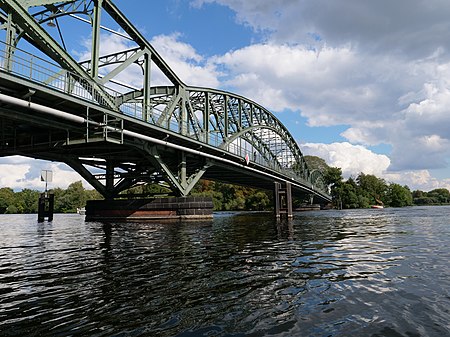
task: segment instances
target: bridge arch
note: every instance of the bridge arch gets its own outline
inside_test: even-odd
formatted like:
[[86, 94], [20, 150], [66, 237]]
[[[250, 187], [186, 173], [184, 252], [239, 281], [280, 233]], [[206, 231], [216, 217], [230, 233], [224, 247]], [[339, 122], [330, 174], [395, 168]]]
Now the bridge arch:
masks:
[[[242, 157], [246, 157], [253, 162], [271, 166], [279, 170], [290, 171], [297, 176], [312, 183], [310, 179], [310, 171], [302, 153], [296, 141], [287, 129], [274, 114], [257, 103], [242, 96], [221, 90], [197, 87], [189, 87], [185, 89], [173, 86], [159, 86], [150, 88], [150, 101], [151, 109], [146, 121], [157, 126], [173, 130], [199, 141], [219, 148]], [[134, 117], [145, 118], [142, 112], [142, 91], [134, 91], [121, 97], [121, 110], [126, 111], [134, 111]]]
[[[275, 182], [294, 182], [298, 191], [315, 194], [324, 200], [330, 200], [325, 190], [315, 193], [314, 188], [321, 179], [318, 172], [311, 172], [297, 143], [284, 125], [269, 111], [257, 103], [243, 96], [220, 90], [190, 86], [184, 84], [151, 45], [110, 0], [93, 1], [89, 0], [44, 0], [34, 1], [18, 0], [0, 1], [0, 22], [7, 31], [0, 77], [11, 82], [11, 89], [3, 99], [16, 102], [23, 110], [30, 109], [22, 102], [26, 97], [43, 115], [51, 109], [60, 119], [68, 113], [80, 120], [80, 126], [67, 125], [68, 121], [50, 125], [56, 130], [38, 129], [48, 149], [43, 144], [38, 153], [34, 147], [7, 149], [3, 153], [26, 154], [32, 157], [65, 161], [106, 196], [113, 197], [127, 188], [163, 174], [181, 194], [187, 194], [195, 182], [213, 165], [265, 181], [265, 189]], [[87, 14], [92, 32], [91, 60], [79, 63], [46, 29], [46, 23], [63, 15]], [[101, 11], [107, 13], [132, 43], [133, 48], [108, 55], [100, 56]], [[137, 64], [142, 70], [141, 87], [133, 88], [130, 84], [122, 86], [113, 80], [119, 73]], [[17, 42], [23, 38], [52, 61], [38, 60], [43, 67], [39, 67], [34, 56], [23, 50], [19, 67]], [[14, 137], [16, 122], [7, 111], [2, 116], [4, 122], [13, 130], [2, 138]], [[165, 85], [150, 83], [152, 68], [165, 75]], [[31, 129], [37, 124], [23, 112], [14, 116]], [[93, 175], [84, 168], [89, 165], [106, 170], [104, 174]], [[30, 6], [41, 6], [42, 12], [28, 11]], [[47, 117], [40, 116], [39, 123], [47, 127]], [[16, 86], [27, 93], [20, 98]], [[102, 188], [97, 182], [102, 179], [106, 182]], [[117, 155], [110, 151], [114, 142]], [[90, 150], [94, 159], [85, 157]], [[56, 141], [55, 132], [62, 138]], [[51, 106], [58, 106], [58, 112]], [[247, 166], [242, 165], [244, 157]], [[28, 142], [27, 134], [23, 138]]]

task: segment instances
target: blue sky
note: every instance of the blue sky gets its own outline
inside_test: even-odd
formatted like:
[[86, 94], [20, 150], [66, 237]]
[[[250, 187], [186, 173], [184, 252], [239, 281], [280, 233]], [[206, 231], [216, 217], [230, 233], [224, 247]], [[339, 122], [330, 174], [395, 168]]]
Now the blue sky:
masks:
[[[450, 11], [450, 3], [443, 0], [399, 0], [395, 1], [347, 0], [324, 1], [286, 0], [277, 1], [267, 0], [250, 1], [240, 0], [166, 0], [138, 1], [114, 0], [116, 4], [154, 46], [186, 84], [225, 89], [250, 98], [268, 108], [287, 126], [305, 154], [322, 156], [329, 165], [341, 167], [345, 177], [355, 176], [360, 172], [377, 175], [389, 181], [407, 185], [414, 189], [429, 190], [440, 187], [450, 188], [450, 103], [450, 22], [445, 14]], [[31, 178], [39, 168], [51, 166], [55, 171], [56, 184], [63, 186], [80, 177], [58, 163], [32, 162], [23, 158], [1, 159], [4, 170], [16, 171], [16, 175], [0, 179], [0, 186], [33, 187], [39, 183]], [[69, 51], [80, 60], [89, 55], [89, 30], [77, 23], [61, 20], [61, 25]], [[128, 44], [104, 32], [102, 36], [102, 50], [106, 52]], [[114, 23], [104, 15], [102, 24], [116, 30]], [[125, 80], [134, 81], [132, 73]]]

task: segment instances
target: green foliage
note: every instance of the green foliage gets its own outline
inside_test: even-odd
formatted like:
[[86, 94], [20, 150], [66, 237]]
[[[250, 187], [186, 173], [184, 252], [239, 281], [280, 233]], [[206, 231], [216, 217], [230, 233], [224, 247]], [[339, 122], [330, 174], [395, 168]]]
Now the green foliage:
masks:
[[55, 196], [55, 202], [54, 209], [55, 213], [76, 213], [77, 208], [81, 208], [85, 206], [87, 200], [97, 200], [102, 198], [98, 192], [94, 190], [86, 190], [83, 186], [81, 181], [77, 181], [69, 185], [67, 189], [63, 190], [60, 188], [56, 188], [52, 191]]
[[316, 169], [322, 171], [320, 172], [324, 172], [330, 167], [326, 164], [325, 160], [321, 158], [316, 156], [306, 155], [304, 158], [309, 169], [311, 171]]
[[[413, 195], [408, 186], [403, 186], [393, 183], [389, 184], [384, 180], [373, 175], [359, 174], [356, 180], [350, 177], [347, 181], [342, 181], [342, 177], [339, 175], [340, 169], [336, 168], [332, 168], [325, 173], [326, 181], [331, 185], [331, 189], [334, 205], [339, 208], [349, 209], [354, 208], [367, 208], [375, 204], [382, 204], [389, 207], [401, 207], [413, 205]], [[440, 191], [441, 195], [446, 195], [444, 191]], [[416, 194], [422, 196], [423, 192]], [[449, 199], [450, 201], [450, 192]]]
[[130, 194], [135, 195], [150, 196], [166, 194], [170, 194], [171, 193], [170, 189], [169, 189], [158, 184], [144, 184], [146, 185], [141, 185], [131, 188], [127, 190], [123, 193], [121, 193], [125, 195]]
[[15, 198], [14, 205], [16, 206], [17, 212], [22, 214], [37, 213], [38, 207], [38, 200], [40, 192], [35, 190], [27, 189], [23, 189], [22, 191], [15, 194]]
[[379, 203], [379, 199], [384, 203], [386, 203], [386, 194], [388, 189], [388, 185], [386, 183], [384, 179], [380, 179], [373, 175], [365, 175], [364, 173], [360, 173], [356, 180], [358, 185], [360, 189], [361, 194], [368, 198], [370, 203], [374, 204]]
[[387, 199], [389, 203], [390, 206], [395, 207], [402, 207], [409, 206], [413, 205], [413, 199], [412, 194], [408, 186], [402, 186], [398, 184], [393, 183], [389, 185], [387, 195]]
[[1, 188], [0, 191], [0, 213], [7, 213], [12, 209], [8, 209], [14, 204], [14, 191], [10, 188]]
[[272, 203], [268, 194], [264, 191], [246, 187], [204, 180], [200, 180], [191, 193], [193, 196], [209, 196], [213, 198], [214, 210], [220, 211], [223, 210], [255, 210], [262, 211], [271, 209]]
[[[85, 190], [80, 181], [70, 184], [66, 190], [60, 188], [56, 188], [50, 191], [55, 196], [54, 213], [75, 213], [77, 208], [81, 208], [85, 206], [87, 200], [101, 199], [100, 194], [94, 190]], [[19, 192], [15, 192], [9, 188], [0, 188], [0, 213], [17, 213], [22, 214], [37, 213], [38, 209], [38, 203], [40, 192], [36, 190], [26, 189]]]
[[440, 188], [427, 192], [417, 190], [412, 193], [414, 204], [419, 205], [433, 205], [450, 204], [450, 191], [444, 188]]
[[341, 168], [335, 167], [330, 167], [325, 171], [324, 176], [324, 180], [326, 184], [332, 186], [330, 187], [337, 186], [343, 181], [341, 180], [343, 180]]

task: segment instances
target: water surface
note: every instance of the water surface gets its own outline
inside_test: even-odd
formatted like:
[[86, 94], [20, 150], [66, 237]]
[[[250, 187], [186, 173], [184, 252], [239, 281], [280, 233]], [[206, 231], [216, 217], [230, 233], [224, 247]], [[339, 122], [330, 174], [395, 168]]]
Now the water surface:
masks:
[[52, 223], [37, 224], [37, 215], [1, 215], [0, 221], [0, 336], [384, 336], [450, 336], [450, 206], [375, 210], [329, 211], [296, 213], [293, 221], [276, 222], [271, 215], [226, 213], [216, 214], [214, 220], [205, 222], [184, 222], [169, 224], [105, 224], [94, 222], [85, 223], [80, 215], [56, 215]]

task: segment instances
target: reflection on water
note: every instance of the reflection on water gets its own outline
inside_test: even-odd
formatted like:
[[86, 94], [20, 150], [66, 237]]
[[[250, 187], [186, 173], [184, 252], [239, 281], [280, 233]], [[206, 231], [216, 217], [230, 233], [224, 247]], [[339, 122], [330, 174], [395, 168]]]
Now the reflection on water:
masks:
[[450, 336], [450, 278], [449, 263], [450, 225], [448, 219], [449, 207], [313, 212], [296, 214], [293, 221], [277, 222], [268, 214], [217, 214], [213, 221], [164, 224], [115, 224], [85, 223], [79, 215], [56, 215], [53, 223], [38, 224], [35, 216], [1, 216], [0, 257], [0, 336], [13, 336], [240, 336]]

